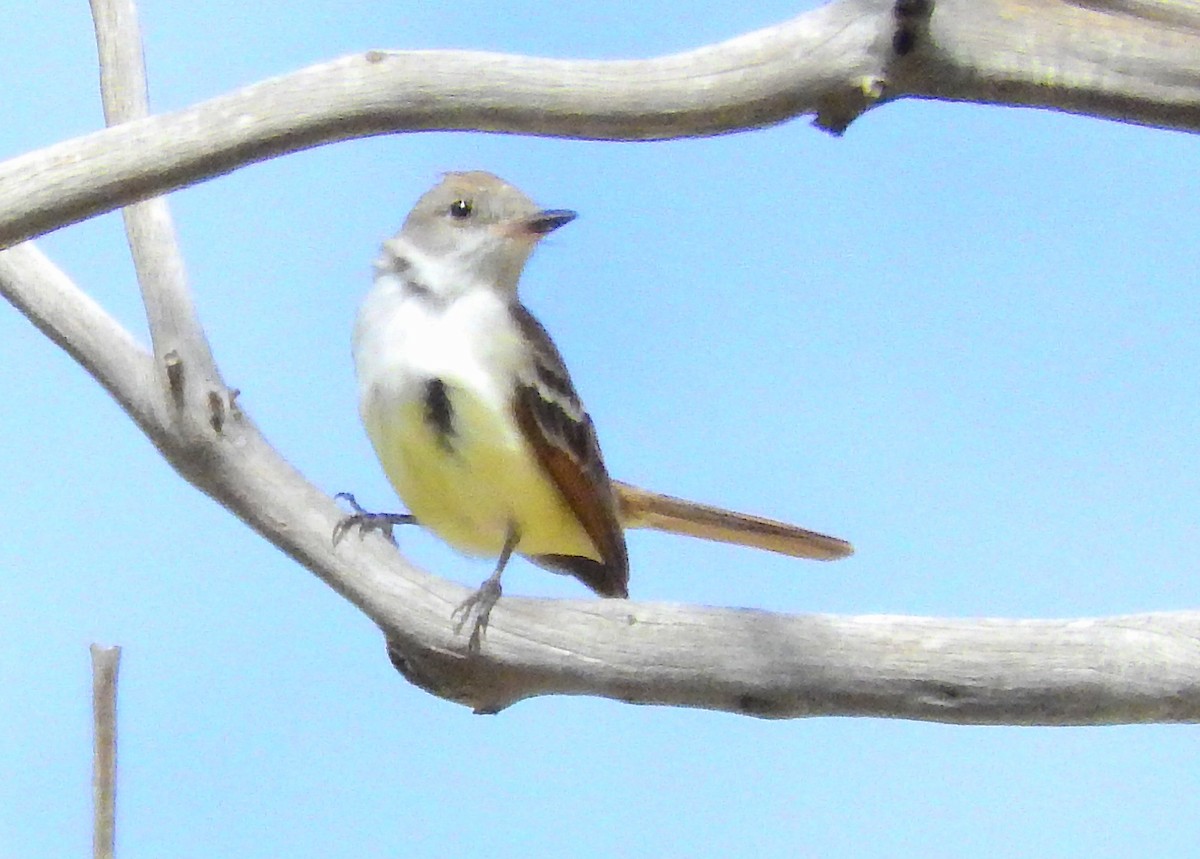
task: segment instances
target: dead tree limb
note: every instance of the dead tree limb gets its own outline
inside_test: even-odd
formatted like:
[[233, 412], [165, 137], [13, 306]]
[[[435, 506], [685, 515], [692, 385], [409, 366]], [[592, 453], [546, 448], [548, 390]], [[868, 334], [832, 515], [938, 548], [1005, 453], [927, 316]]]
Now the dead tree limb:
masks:
[[470, 659], [450, 620], [466, 589], [412, 567], [381, 537], [344, 541], [335, 551], [330, 538], [341, 512], [270, 447], [225, 389], [195, 316], [164, 202], [154, 201], [128, 210], [127, 222], [154, 341], [147, 351], [25, 238], [277, 155], [338, 140], [391, 132], [452, 129], [603, 139], [644, 140], [735, 132], [814, 113], [821, 126], [838, 131], [874, 104], [907, 96], [1040, 106], [1189, 130], [1200, 128], [1200, 4], [1040, 0], [1015, 7], [1001, 0], [898, 1], [839, 0], [773, 28], [672, 57], [624, 62], [561, 61], [478, 53], [370, 51], [264, 82], [169, 115], [147, 116], [139, 39], [129, 9], [96, 0], [108, 129], [0, 163], [0, 273], [0, 294], [80, 363], [111, 394], [181, 474], [356, 605], [384, 631], [393, 662], [410, 680], [438, 695], [490, 713], [535, 694], [594, 694], [634, 702], [718, 709], [758, 716], [864, 715], [989, 724], [1080, 724], [1200, 720], [1200, 612], [1059, 621], [807, 616], [613, 601], [503, 600], [496, 606], [483, 655]]

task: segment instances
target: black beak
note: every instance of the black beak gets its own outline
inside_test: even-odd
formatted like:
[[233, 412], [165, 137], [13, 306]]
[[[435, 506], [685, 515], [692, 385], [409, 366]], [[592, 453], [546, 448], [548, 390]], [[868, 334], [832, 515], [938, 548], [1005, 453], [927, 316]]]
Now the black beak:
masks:
[[574, 220], [577, 216], [576, 212], [563, 209], [542, 210], [526, 220], [525, 226], [529, 233], [539, 236], [543, 236]]

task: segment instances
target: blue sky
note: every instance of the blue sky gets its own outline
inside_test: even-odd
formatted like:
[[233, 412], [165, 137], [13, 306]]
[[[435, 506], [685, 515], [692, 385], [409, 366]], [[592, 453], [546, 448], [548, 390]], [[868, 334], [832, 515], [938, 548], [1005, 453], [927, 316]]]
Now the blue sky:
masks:
[[[597, 423], [613, 474], [657, 489], [786, 519], [853, 540], [859, 553], [841, 564], [811, 564], [639, 531], [629, 536], [634, 598], [806, 612], [1062, 617], [1192, 608], [1198, 604], [1195, 440], [1200, 414], [1195, 266], [1199, 187], [1193, 136], [1043, 112], [907, 101], [871, 112], [837, 140], [798, 122], [753, 134], [663, 144], [605, 144], [457, 134], [394, 136], [339, 144], [251, 167], [171, 197], [200, 312], [228, 381], [269, 438], [315, 483], [383, 508], [395, 503], [357, 420], [348, 334], [377, 247], [441, 170], [483, 168], [505, 176], [543, 204], [581, 212], [534, 256], [523, 298], [554, 334]], [[0, 307], [5, 539], [0, 540], [0, 772], [0, 858], [80, 855], [90, 840], [89, 642], [123, 644], [119, 856], [198, 856], [1068, 856], [1193, 855], [1199, 838], [1200, 736], [1194, 726], [985, 729], [858, 718], [772, 722], [582, 698], [538, 698], [486, 719], [409, 687], [388, 665], [377, 629], [337, 596], [175, 475], [93, 382], [6, 305]], [[367, 48], [461, 47], [565, 57], [630, 58], [680, 50], [783, 20], [800, 9], [774, 0], [745, 11], [714, 2], [668, 5], [491, 3], [146, 3], [142, 9], [154, 108], [177, 108], [278, 73]], [[0, 157], [9, 157], [100, 126], [93, 43], [85, 5], [54, 1], [0, 6], [0, 46], [8, 60]], [[108, 216], [46, 236], [40, 245], [140, 337], [145, 329], [118, 217]], [[473, 586], [490, 571], [413, 530], [403, 544], [417, 562]], [[505, 577], [512, 594], [583, 597], [579, 585], [518, 562]]]

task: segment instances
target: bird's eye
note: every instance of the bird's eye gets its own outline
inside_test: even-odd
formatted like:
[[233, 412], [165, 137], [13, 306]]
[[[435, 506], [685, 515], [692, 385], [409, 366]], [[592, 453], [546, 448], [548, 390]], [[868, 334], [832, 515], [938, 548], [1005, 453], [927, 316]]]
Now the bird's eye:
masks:
[[453, 202], [450, 206], [448, 210], [451, 217], [457, 220], [462, 220], [468, 218], [472, 212], [472, 206], [470, 202], [465, 200], [460, 199]]

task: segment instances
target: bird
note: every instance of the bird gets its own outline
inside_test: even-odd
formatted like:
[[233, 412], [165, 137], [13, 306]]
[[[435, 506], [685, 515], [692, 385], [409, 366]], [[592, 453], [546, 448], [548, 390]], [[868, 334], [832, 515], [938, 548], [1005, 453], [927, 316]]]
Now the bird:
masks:
[[551, 335], [519, 300], [518, 285], [527, 261], [542, 239], [577, 218], [574, 210], [541, 208], [513, 185], [486, 171], [450, 172], [420, 198], [375, 262], [374, 285], [360, 304], [352, 345], [362, 422], [383, 469], [409, 513], [376, 515], [360, 507], [352, 495], [342, 493], [354, 510], [335, 529], [335, 543], [349, 528], [390, 530], [393, 524], [420, 524], [466, 555], [497, 558], [493, 573], [455, 611], [458, 632], [473, 612], [468, 651], [479, 651], [492, 609], [502, 594], [501, 575], [515, 553], [550, 571], [572, 575], [601, 597], [628, 598], [629, 564], [624, 529], [648, 527], [821, 560], [843, 558], [854, 551], [846, 541], [782, 523], [662, 495], [610, 478], [593, 424]]

